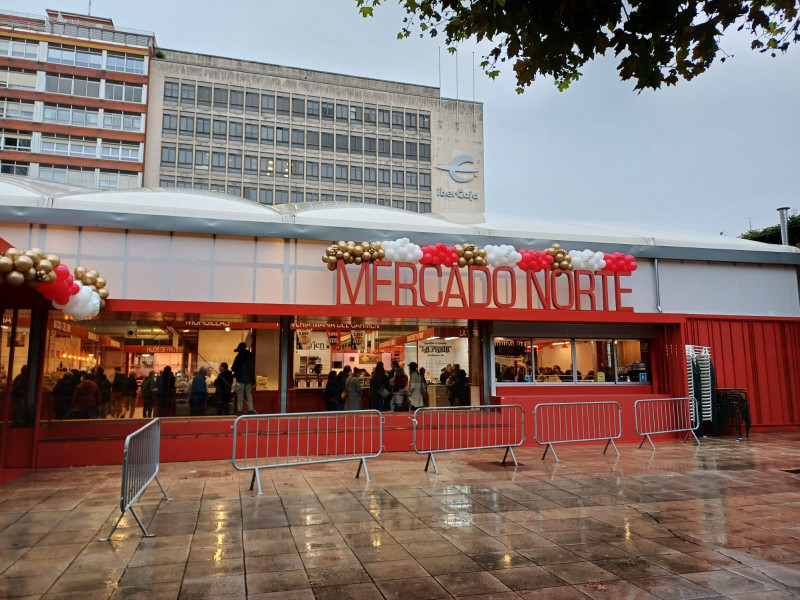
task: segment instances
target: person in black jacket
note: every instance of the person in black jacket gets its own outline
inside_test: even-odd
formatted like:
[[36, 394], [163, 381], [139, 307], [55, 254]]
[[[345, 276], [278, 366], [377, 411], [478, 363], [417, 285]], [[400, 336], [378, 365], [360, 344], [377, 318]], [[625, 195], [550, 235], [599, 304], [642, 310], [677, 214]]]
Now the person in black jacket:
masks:
[[228, 365], [225, 361], [220, 364], [220, 371], [214, 383], [215, 389], [215, 394], [217, 401], [217, 415], [230, 415], [230, 404], [232, 396], [233, 384], [233, 373], [228, 369]]
[[68, 371], [64, 373], [62, 378], [55, 385], [53, 389], [54, 405], [54, 410], [56, 418], [60, 420], [67, 418], [71, 410], [71, 404], [75, 386], [73, 373]]
[[171, 410], [171, 405], [172, 395], [175, 389], [176, 381], [170, 366], [166, 366], [157, 380], [158, 404], [158, 412], [157, 417], [162, 418], [170, 415]]
[[255, 378], [254, 361], [252, 353], [247, 348], [246, 343], [240, 342], [235, 350], [237, 355], [232, 364], [232, 370], [237, 386], [237, 412], [244, 412], [244, 405], [247, 404], [247, 414], [255, 414], [252, 393], [252, 388], [255, 383]]
[[333, 411], [337, 410], [338, 403], [341, 399], [341, 394], [344, 389], [340, 384], [337, 375], [335, 371], [330, 371], [328, 375], [327, 381], [322, 393], [322, 399], [325, 404], [325, 410], [329, 411]]
[[139, 388], [135, 373], [131, 370], [126, 379], [123, 388], [123, 394], [122, 399], [123, 403], [120, 418], [125, 418], [126, 411], [128, 413], [128, 418], [133, 418], [135, 412], [138, 388]]
[[108, 378], [104, 373], [104, 369], [98, 365], [92, 370], [92, 379], [98, 386], [101, 397], [101, 402], [98, 413], [99, 413], [99, 418], [105, 419], [109, 413], [112, 394], [112, 385]]
[[110, 411], [113, 418], [119, 418], [121, 413], [124, 415], [123, 397], [124, 397], [127, 378], [121, 371], [121, 367], [115, 367], [115, 371], [113, 379], [111, 383], [111, 390]]
[[382, 362], [378, 362], [371, 376], [370, 383], [370, 389], [371, 407], [375, 410], [385, 411], [391, 409], [391, 385], [388, 375]]

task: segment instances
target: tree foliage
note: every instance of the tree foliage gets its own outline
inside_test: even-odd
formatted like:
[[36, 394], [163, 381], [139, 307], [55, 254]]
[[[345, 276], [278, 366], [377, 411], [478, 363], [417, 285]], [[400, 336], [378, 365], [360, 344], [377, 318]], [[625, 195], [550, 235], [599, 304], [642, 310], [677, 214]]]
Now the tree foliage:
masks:
[[[773, 57], [788, 50], [791, 44], [800, 41], [799, 0], [397, 0], [408, 14], [397, 37], [403, 39], [419, 29], [419, 35], [442, 36], [451, 53], [458, 42], [475, 36], [478, 41], [489, 40], [493, 46], [480, 65], [491, 79], [499, 75], [498, 62], [512, 63], [520, 93], [538, 77], [551, 76], [562, 91], [581, 76], [580, 68], [594, 58], [612, 51], [618, 59], [618, 69], [621, 80], [633, 80], [637, 90], [677, 84], [681, 79], [690, 80], [706, 71], [718, 56], [721, 63], [729, 56], [719, 44], [723, 34], [734, 27], [750, 33], [752, 49]], [[372, 17], [374, 8], [388, 0], [355, 0], [363, 17]]]
[[[751, 229], [740, 235], [739, 238], [767, 243], [776, 244], [781, 244], [780, 225], [774, 225], [761, 229]], [[800, 215], [795, 211], [787, 218], [789, 245], [796, 246], [800, 244]]]

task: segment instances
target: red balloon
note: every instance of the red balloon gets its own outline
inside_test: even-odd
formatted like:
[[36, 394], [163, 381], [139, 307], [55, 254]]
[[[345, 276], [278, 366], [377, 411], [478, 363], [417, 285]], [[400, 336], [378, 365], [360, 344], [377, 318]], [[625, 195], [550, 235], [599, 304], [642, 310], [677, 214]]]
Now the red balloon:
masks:
[[69, 289], [69, 295], [74, 295], [78, 293], [80, 291], [80, 287], [78, 283], [74, 282], [73, 282]]

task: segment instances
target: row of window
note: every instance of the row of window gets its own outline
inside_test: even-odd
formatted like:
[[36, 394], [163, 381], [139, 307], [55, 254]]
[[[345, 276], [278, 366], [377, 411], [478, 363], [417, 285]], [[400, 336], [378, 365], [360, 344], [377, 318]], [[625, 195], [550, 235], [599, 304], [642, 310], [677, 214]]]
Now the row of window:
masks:
[[[100, 112], [96, 109], [54, 104], [45, 104], [43, 118], [44, 122], [97, 128], [100, 122], [99, 116]], [[102, 128], [107, 129], [126, 131], [141, 132], [143, 115], [139, 113], [135, 113], [103, 109]]]
[[[143, 56], [119, 52], [106, 52], [106, 65], [103, 65], [103, 52], [97, 49], [55, 44], [49, 43], [47, 51], [47, 61], [51, 63], [107, 70], [137, 74], [144, 74], [145, 68], [145, 60]], [[31, 60], [38, 60], [39, 42], [29, 40], [0, 37], [0, 56], [6, 56]]]
[[197, 171], [208, 171], [249, 176], [289, 178], [300, 180], [315, 181], [361, 186], [426, 191], [431, 190], [431, 173], [427, 172], [382, 168], [360, 165], [336, 164], [269, 155], [250, 155], [237, 152], [220, 152], [207, 149], [168, 145], [162, 145], [161, 154], [161, 168], [193, 169]]
[[160, 187], [167, 188], [177, 188], [201, 190], [223, 193], [263, 204], [277, 205], [290, 203], [314, 202], [360, 203], [387, 206], [418, 212], [427, 213], [431, 212], [430, 202], [421, 202], [417, 199], [408, 199], [398, 196], [387, 197], [335, 194], [314, 189], [296, 188], [268, 188], [243, 185], [239, 182], [226, 184], [222, 182], [203, 179], [177, 178], [177, 184], [175, 178], [161, 177], [160, 182]]
[[93, 138], [65, 135], [47, 135], [42, 137], [41, 148], [41, 153], [65, 156], [71, 156], [112, 160], [131, 161], [140, 161], [140, 145], [107, 140], [100, 140], [99, 147], [97, 138]]
[[19, 100], [5, 99], [0, 99], [0, 118], [32, 121], [34, 116], [34, 103]]
[[430, 114], [409, 110], [396, 110], [358, 103], [276, 94], [272, 92], [252, 91], [217, 85], [205, 85], [186, 82], [166, 81], [164, 88], [164, 101], [170, 103], [179, 103], [183, 106], [195, 107], [212, 107], [216, 109], [290, 117], [310, 120], [335, 122], [347, 126], [372, 126], [412, 132], [430, 132]]
[[0, 69], [0, 86], [11, 89], [34, 90], [36, 87], [37, 73], [28, 71], [8, 69]]
[[[45, 91], [54, 93], [84, 97], [101, 98], [101, 80], [97, 79], [55, 74], [46, 74]], [[144, 95], [143, 85], [131, 84], [132, 83], [105, 81], [103, 98], [109, 100], [142, 103]]]
[[162, 124], [162, 133], [167, 136], [179, 134], [183, 137], [195, 137], [199, 139], [213, 139], [237, 144], [246, 143], [267, 146], [289, 147], [293, 149], [343, 153], [427, 162], [431, 161], [431, 143], [413, 140], [382, 138], [372, 136], [352, 135], [323, 131], [276, 126], [238, 120], [214, 119], [208, 116], [180, 115], [173, 113], [164, 113]]
[[[90, 168], [69, 167], [41, 164], [38, 170], [38, 178], [51, 181], [87, 187], [111, 190], [135, 188], [139, 186], [139, 178], [138, 173]], [[0, 161], [0, 173], [26, 176], [31, 175], [31, 168], [30, 163], [18, 161]]]

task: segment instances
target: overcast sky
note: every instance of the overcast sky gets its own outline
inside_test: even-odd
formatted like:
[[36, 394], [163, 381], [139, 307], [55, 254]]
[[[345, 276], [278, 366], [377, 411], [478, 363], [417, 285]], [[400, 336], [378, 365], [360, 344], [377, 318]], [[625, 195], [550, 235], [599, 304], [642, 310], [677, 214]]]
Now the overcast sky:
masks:
[[[797, 177], [800, 170], [800, 46], [775, 59], [749, 51], [749, 38], [734, 33], [724, 41], [725, 50], [734, 57], [691, 82], [655, 92], [634, 93], [632, 84], [618, 81], [613, 59], [604, 59], [584, 69], [584, 77], [562, 94], [548, 80], [538, 81], [522, 95], [514, 93], [515, 81], [507, 73], [492, 82], [475, 69], [475, 98], [484, 103], [486, 211], [495, 212], [637, 222], [736, 235], [749, 228], [777, 224], [777, 206], [799, 207]], [[207, 0], [139, 0], [132, 2], [93, 0], [92, 14], [113, 18], [117, 26], [154, 31], [159, 46], [306, 68], [437, 86], [439, 43], [428, 38], [395, 39], [405, 14], [391, 2], [376, 10], [374, 19], [361, 19], [354, 0], [228, 0], [223, 3]], [[3, 0], [3, 8], [42, 15], [46, 7], [85, 13], [89, 0]], [[472, 100], [472, 53], [479, 63], [482, 48], [466, 42], [459, 53], [459, 97]], [[456, 96], [455, 59], [442, 51], [442, 95]]]

